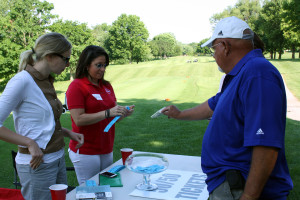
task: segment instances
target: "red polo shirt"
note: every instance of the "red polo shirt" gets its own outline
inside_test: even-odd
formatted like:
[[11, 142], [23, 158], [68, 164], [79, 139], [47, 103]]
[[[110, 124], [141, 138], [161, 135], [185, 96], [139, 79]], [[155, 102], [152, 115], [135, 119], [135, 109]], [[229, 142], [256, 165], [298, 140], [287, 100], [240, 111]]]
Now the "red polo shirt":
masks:
[[[108, 109], [113, 108], [116, 104], [116, 99], [113, 88], [110, 84], [104, 86], [101, 82], [98, 86], [92, 84], [86, 77], [81, 79], [76, 79], [70, 84], [66, 94], [67, 96], [67, 102], [69, 110], [81, 108], [85, 110], [85, 113], [94, 113]], [[81, 133], [84, 134], [84, 142], [83, 146], [79, 150], [80, 154], [92, 155], [101, 154], [105, 154], [109, 153], [113, 151], [113, 147], [115, 132], [115, 126], [112, 126], [108, 132], [104, 133], [105, 128], [113, 118], [105, 119], [97, 123], [85, 126], [78, 127], [74, 122], [71, 116], [72, 124], [72, 130], [77, 133]], [[75, 148], [77, 143], [76, 141], [70, 140], [69, 148], [74, 152], [78, 151]]]

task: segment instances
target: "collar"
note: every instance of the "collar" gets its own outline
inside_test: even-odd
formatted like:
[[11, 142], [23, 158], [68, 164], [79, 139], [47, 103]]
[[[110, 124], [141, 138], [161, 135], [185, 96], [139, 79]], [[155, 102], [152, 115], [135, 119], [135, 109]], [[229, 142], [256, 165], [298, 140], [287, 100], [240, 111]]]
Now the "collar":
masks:
[[[91, 83], [87, 77], [83, 77], [82, 79], [81, 77], [82, 82], [87, 85], [97, 86], [95, 84]], [[101, 81], [99, 81], [98, 87], [101, 87]]]
[[41, 81], [48, 79], [52, 82], [54, 81], [54, 79], [51, 75], [47, 76], [46, 76], [42, 74], [38, 71], [32, 66], [31, 65], [27, 65], [26, 67], [26, 71], [27, 71], [35, 78]]
[[255, 57], [264, 57], [262, 53], [261, 49], [255, 49], [251, 51], [242, 58], [234, 67], [228, 74], [230, 76], [236, 76], [241, 70], [246, 63], [251, 59]]

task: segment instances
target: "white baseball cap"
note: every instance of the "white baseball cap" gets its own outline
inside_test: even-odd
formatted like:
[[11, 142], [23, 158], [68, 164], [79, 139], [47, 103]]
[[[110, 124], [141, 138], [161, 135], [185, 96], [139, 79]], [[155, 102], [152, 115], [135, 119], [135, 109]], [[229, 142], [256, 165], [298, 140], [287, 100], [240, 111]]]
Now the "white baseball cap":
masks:
[[[206, 46], [211, 47], [214, 40], [218, 38], [227, 38], [246, 39], [253, 39], [254, 34], [252, 30], [250, 28], [248, 24], [244, 21], [234, 16], [233, 16], [222, 19], [218, 22], [214, 30], [214, 32], [212, 36], [208, 41], [201, 45], [201, 47], [205, 47]], [[252, 34], [243, 34], [244, 30], [247, 30], [245, 29], [249, 29], [251, 33]]]

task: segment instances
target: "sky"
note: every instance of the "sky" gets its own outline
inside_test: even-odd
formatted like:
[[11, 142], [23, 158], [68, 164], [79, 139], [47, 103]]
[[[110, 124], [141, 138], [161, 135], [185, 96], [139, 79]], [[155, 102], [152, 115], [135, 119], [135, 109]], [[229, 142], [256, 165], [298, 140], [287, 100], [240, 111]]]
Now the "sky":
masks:
[[215, 14], [224, 11], [229, 6], [234, 6], [239, 0], [104, 0], [48, 0], [46, 1], [54, 4], [54, 9], [51, 13], [59, 15], [59, 19], [77, 21], [81, 23], [87, 23], [89, 27], [104, 23], [111, 25], [121, 14], [134, 15], [138, 16], [149, 32], [149, 39], [152, 39], [153, 37], [162, 33], [173, 33], [177, 41], [186, 44], [194, 42], [199, 43], [202, 39], [209, 38], [212, 34], [212, 27], [209, 22], [209, 18]]

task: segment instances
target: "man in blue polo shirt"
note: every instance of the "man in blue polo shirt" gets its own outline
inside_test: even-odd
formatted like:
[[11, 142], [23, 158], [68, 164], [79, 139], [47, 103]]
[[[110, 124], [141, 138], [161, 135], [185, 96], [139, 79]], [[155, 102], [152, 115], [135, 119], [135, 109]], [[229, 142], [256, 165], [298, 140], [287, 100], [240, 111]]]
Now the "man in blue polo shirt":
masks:
[[230, 200], [234, 199], [247, 200], [261, 199], [266, 200], [286, 200], [289, 192], [293, 187], [286, 160], [284, 142], [286, 119], [286, 97], [284, 84], [281, 76], [277, 69], [268, 61], [264, 57], [260, 49], [254, 49], [253, 42], [253, 33], [247, 23], [235, 17], [229, 17], [221, 20], [216, 26], [212, 36], [202, 47], [207, 46], [211, 48], [217, 64], [226, 74], [221, 91], [205, 102], [193, 108], [181, 111], [174, 105], [166, 107], [162, 112], [169, 117], [181, 120], [200, 120], [212, 117], [203, 138], [202, 147], [202, 169], [207, 175], [206, 181], [210, 195], [210, 200]]

